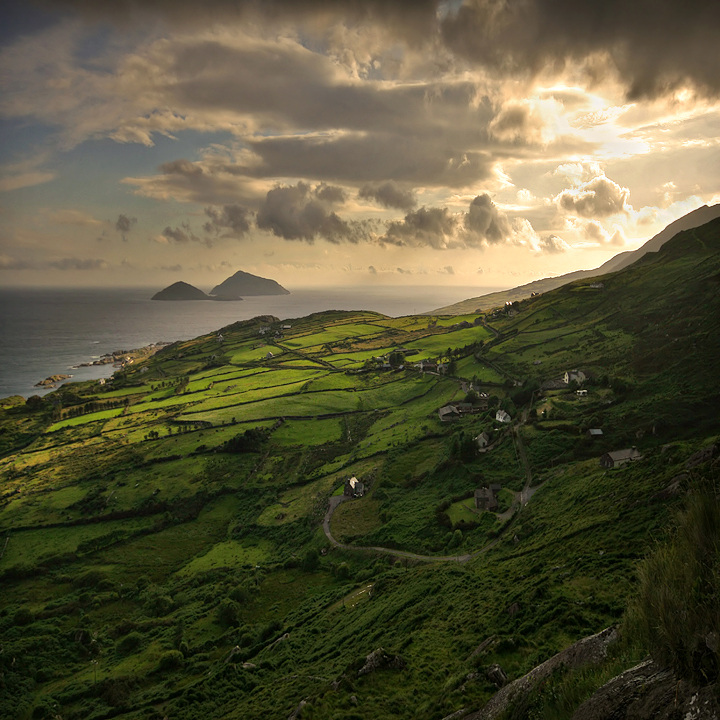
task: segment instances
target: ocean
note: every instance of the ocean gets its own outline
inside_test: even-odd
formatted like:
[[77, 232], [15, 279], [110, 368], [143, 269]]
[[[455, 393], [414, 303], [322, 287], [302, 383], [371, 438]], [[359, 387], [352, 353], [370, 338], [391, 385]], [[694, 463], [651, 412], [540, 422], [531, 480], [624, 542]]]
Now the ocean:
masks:
[[115, 369], [110, 365], [71, 369], [74, 365], [91, 361], [113, 351], [134, 349], [162, 341], [169, 342], [192, 338], [218, 329], [233, 322], [267, 314], [283, 319], [300, 317], [323, 310], [371, 310], [395, 317], [423, 312], [492, 291], [497, 288], [433, 286], [398, 287], [378, 286], [311, 289], [291, 289], [291, 295], [250, 297], [238, 302], [162, 302], [149, 300], [158, 288], [106, 289], [0, 289], [0, 397], [42, 395], [49, 391], [33, 386], [39, 381], [53, 374], [71, 374], [74, 380], [87, 380], [110, 376]]

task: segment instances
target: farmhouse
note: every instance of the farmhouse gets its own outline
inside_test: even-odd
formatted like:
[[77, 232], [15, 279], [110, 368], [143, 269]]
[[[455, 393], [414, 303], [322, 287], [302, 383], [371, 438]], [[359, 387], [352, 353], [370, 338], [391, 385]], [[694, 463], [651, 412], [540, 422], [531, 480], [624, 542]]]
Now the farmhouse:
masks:
[[619, 467], [625, 464], [643, 458], [642, 454], [634, 446], [633, 448], [610, 452], [603, 454], [600, 458], [600, 463], [603, 468], [610, 469]]
[[585, 389], [580, 389], [576, 390], [576, 395], [579, 397], [586, 397], [588, 393], [589, 392]]
[[474, 440], [476, 443], [479, 450], [485, 450], [489, 444], [490, 438], [487, 432], [483, 432], [474, 438]]
[[492, 484], [488, 487], [484, 487], [474, 490], [474, 499], [476, 509], [492, 511], [496, 511], [498, 508], [498, 502], [497, 498], [502, 485], [498, 484]]
[[596, 428], [592, 428], [587, 431], [587, 433], [588, 437], [592, 439], [598, 439], [602, 437], [603, 437], [603, 433], [602, 429]]
[[508, 423], [512, 422], [512, 418], [505, 410], [499, 409], [496, 413], [495, 418], [497, 422]]
[[345, 481], [344, 495], [349, 497], [356, 498], [362, 497], [365, 491], [364, 484], [354, 476]]
[[274, 357], [274, 354], [270, 351], [265, 355], [266, 359], [270, 359]]
[[451, 421], [458, 419], [461, 415], [459, 411], [455, 406], [451, 405], [447, 405], [442, 407], [438, 410], [438, 414], [439, 418], [442, 422], [446, 422]]
[[566, 371], [563, 378], [565, 384], [568, 384], [574, 381], [581, 385], [586, 379], [586, 376], [584, 372], [580, 370], [575, 369], [575, 370]]

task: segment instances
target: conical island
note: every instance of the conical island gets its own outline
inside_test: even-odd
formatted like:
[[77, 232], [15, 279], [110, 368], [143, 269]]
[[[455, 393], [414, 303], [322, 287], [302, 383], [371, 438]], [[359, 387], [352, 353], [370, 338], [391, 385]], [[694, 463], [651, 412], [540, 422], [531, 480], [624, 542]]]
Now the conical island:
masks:
[[208, 300], [212, 299], [205, 293], [194, 286], [182, 281], [178, 281], [153, 295], [152, 300], [175, 301]]
[[290, 294], [289, 291], [273, 280], [264, 278], [242, 271], [238, 271], [232, 276], [213, 288], [209, 294], [216, 299], [234, 299], [244, 296], [279, 295]]

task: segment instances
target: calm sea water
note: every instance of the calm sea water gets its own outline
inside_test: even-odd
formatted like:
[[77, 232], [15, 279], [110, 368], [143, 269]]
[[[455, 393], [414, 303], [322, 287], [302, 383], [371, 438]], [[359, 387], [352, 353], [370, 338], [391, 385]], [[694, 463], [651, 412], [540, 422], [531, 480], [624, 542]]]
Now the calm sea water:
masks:
[[396, 288], [383, 286], [367, 288], [296, 289], [290, 295], [253, 297], [237, 302], [157, 302], [149, 299], [157, 289], [0, 289], [0, 396], [44, 394], [43, 390], [34, 387], [35, 383], [53, 374], [72, 374], [74, 380], [84, 380], [110, 376], [114, 370], [111, 365], [69, 369], [74, 365], [94, 359], [117, 350], [138, 348], [155, 342], [188, 339], [209, 332], [236, 321], [264, 314], [274, 315], [282, 319], [300, 317], [323, 310], [372, 310], [394, 317], [423, 312], [494, 290], [494, 288], [429, 286]]

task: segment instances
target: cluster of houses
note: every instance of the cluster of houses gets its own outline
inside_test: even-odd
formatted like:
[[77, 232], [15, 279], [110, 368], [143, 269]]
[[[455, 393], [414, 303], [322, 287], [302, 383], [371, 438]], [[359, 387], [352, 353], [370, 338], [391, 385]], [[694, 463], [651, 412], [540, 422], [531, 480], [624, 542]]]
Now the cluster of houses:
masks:
[[480, 393], [478, 402], [474, 403], [464, 402], [459, 402], [446, 405], [442, 407], [438, 410], [438, 417], [443, 422], [447, 422], [456, 420], [466, 415], [470, 415], [485, 411], [488, 407], [488, 396], [484, 393]]
[[292, 329], [292, 325], [288, 324], [282, 324], [279, 329], [274, 331], [270, 326], [263, 326], [259, 328], [258, 333], [263, 336], [271, 335], [276, 338], [283, 338], [283, 332]]

